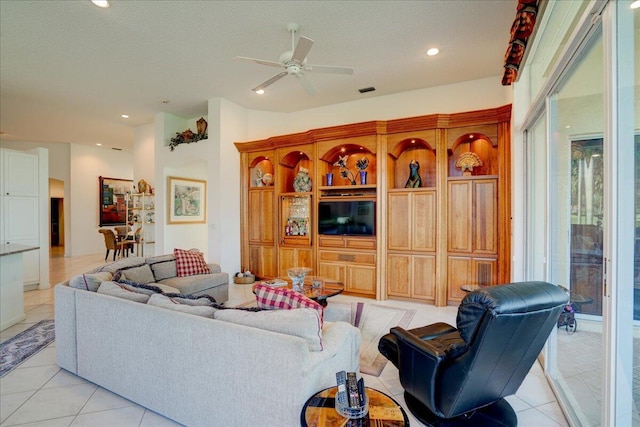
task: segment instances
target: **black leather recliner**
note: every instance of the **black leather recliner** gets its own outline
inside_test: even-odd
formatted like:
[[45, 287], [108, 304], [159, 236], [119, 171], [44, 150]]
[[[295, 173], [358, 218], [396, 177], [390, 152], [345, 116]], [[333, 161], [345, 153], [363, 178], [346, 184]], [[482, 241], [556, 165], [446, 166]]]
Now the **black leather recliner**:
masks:
[[545, 282], [522, 282], [485, 288], [469, 293], [460, 304], [457, 316], [457, 329], [443, 322], [411, 330], [396, 327], [380, 339], [378, 348], [399, 370], [399, 375], [408, 409], [423, 423], [434, 426], [517, 426], [517, 417], [512, 408], [503, 398], [516, 392], [542, 349], [568, 299], [568, 295], [556, 286]]

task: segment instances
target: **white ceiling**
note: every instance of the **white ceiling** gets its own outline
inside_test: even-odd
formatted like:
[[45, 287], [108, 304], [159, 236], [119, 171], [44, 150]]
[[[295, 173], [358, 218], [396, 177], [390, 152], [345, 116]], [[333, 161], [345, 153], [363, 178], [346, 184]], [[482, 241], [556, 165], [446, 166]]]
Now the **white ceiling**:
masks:
[[[491, 76], [501, 79], [503, 63], [518, 0], [358, 1], [112, 1], [109, 9], [98, 9], [87, 0], [65, 1], [20, 1], [0, 0], [0, 131], [4, 140], [93, 144], [132, 149], [135, 126], [152, 122], [156, 112], [166, 112], [187, 118], [207, 113], [207, 99], [223, 97], [248, 109], [289, 112]], [[249, 90], [282, 70], [233, 59], [239, 55], [277, 61], [282, 53], [291, 49], [291, 38], [286, 27], [290, 21], [300, 24], [299, 33], [316, 41], [307, 58], [311, 64], [353, 67], [354, 75], [305, 73], [319, 91], [314, 97], [308, 96], [293, 76], [287, 76], [270, 86], [262, 97]], [[427, 58], [426, 50], [436, 45], [442, 54]], [[376, 91], [360, 95], [358, 89], [374, 85]]]

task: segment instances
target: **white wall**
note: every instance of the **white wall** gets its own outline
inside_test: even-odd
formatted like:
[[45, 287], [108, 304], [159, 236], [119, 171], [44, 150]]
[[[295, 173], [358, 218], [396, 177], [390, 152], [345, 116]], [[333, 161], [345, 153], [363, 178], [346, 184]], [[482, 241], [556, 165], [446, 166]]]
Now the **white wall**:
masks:
[[71, 166], [70, 177], [71, 206], [69, 219], [73, 229], [71, 235], [71, 252], [73, 256], [105, 252], [104, 237], [98, 232], [99, 226], [99, 176], [123, 179], [133, 179], [133, 160], [131, 152], [118, 151], [96, 147], [74, 144], [70, 144], [70, 162]]
[[255, 140], [277, 135], [306, 131], [311, 129], [376, 120], [387, 120], [439, 113], [454, 113], [478, 110], [502, 106], [512, 103], [512, 88], [501, 84], [501, 76], [488, 78], [390, 95], [367, 98], [362, 100], [311, 109], [288, 114], [278, 114], [256, 111], [249, 111], [248, 128], [248, 140]]

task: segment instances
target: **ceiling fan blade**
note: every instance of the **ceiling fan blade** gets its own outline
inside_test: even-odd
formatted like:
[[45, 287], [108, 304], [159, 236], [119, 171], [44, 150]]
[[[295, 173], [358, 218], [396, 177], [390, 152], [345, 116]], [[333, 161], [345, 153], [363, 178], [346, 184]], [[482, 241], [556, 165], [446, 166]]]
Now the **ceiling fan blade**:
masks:
[[253, 58], [247, 57], [237, 56], [233, 59], [248, 61], [264, 65], [276, 67], [284, 67], [283, 63], [272, 61]]
[[317, 89], [315, 87], [306, 77], [303, 73], [297, 73], [299, 74], [295, 74], [305, 91], [306, 91], [308, 95], [313, 96], [317, 93]]
[[291, 60], [299, 63], [303, 63], [303, 62], [312, 46], [313, 46], [314, 42], [313, 40], [303, 36], [300, 36], [297, 44], [292, 56]]
[[303, 70], [308, 71], [325, 73], [342, 74], [347, 74], [351, 75], [354, 71], [352, 68], [336, 66], [316, 65], [305, 65]]
[[288, 74], [286, 71], [282, 71], [284, 72], [279, 73], [267, 80], [261, 84], [251, 90], [255, 92], [259, 90], [264, 89], [277, 81]]

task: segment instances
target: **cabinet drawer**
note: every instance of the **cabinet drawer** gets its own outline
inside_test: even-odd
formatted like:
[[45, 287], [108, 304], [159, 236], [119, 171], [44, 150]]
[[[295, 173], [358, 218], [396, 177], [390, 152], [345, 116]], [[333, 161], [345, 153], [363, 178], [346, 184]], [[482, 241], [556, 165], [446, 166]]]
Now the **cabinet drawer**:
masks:
[[327, 251], [320, 251], [319, 255], [320, 261], [329, 262], [336, 262], [351, 263], [362, 264], [375, 265], [375, 259], [376, 257], [374, 253], [368, 254], [364, 253], [350, 253]]
[[318, 239], [319, 243], [320, 246], [329, 247], [344, 247], [345, 245], [344, 239], [341, 237], [329, 237], [320, 235]]
[[346, 247], [356, 249], [369, 249], [374, 250], [376, 247], [376, 243], [375, 239], [350, 238], [346, 238]]
[[343, 237], [342, 236], [336, 237], [331, 236], [331, 237], [321, 235], [318, 239], [319, 241], [319, 245], [323, 247], [330, 247], [341, 248], [345, 247], [355, 249], [365, 249], [376, 250], [376, 242], [375, 238]]

